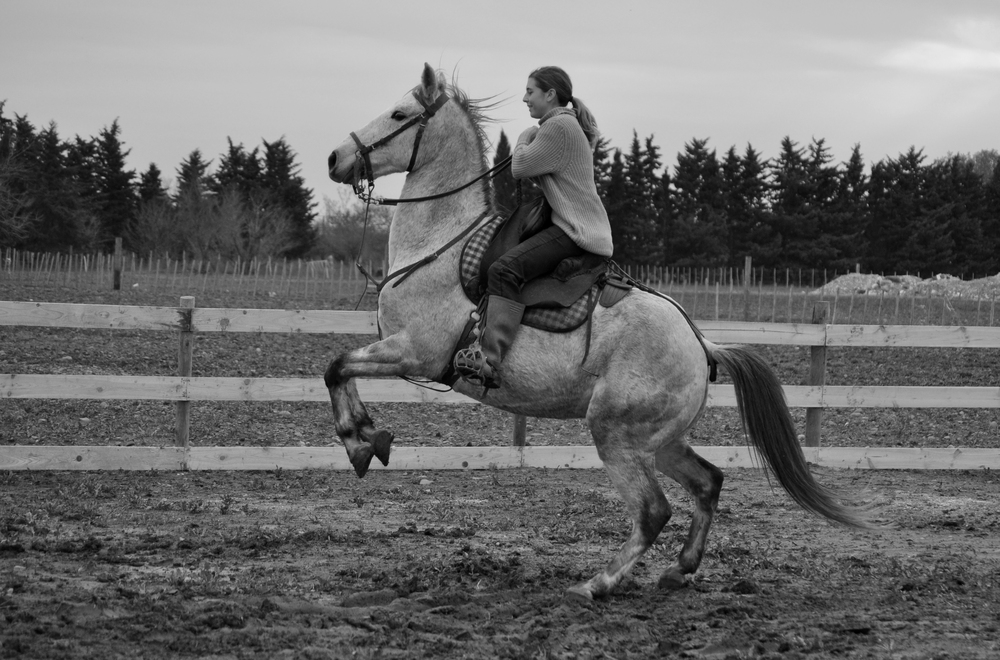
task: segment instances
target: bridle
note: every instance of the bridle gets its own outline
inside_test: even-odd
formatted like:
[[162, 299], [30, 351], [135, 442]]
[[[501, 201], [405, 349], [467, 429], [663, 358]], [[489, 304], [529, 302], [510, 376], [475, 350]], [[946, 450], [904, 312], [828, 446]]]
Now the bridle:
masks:
[[383, 146], [399, 135], [416, 125], [418, 126], [410, 159], [405, 172], [410, 173], [414, 168], [422, 137], [429, 121], [451, 98], [444, 92], [431, 104], [427, 104], [414, 89], [412, 95], [425, 108], [422, 113], [411, 118], [387, 135], [368, 145], [364, 144], [353, 130], [350, 135], [358, 147], [354, 164], [352, 187], [357, 197], [367, 204], [394, 206], [400, 203], [405, 203], [429, 201], [449, 196], [467, 188], [484, 178], [494, 176], [508, 166], [511, 161], [510, 157], [498, 163], [484, 173], [459, 187], [440, 193], [421, 197], [392, 199], [379, 197], [372, 194], [375, 186], [373, 172], [369, 156], [372, 151]]
[[[429, 120], [451, 99], [444, 91], [432, 104], [427, 104], [414, 89], [413, 96], [425, 108], [422, 113], [411, 118], [387, 135], [368, 145], [364, 144], [354, 131], [349, 134], [358, 147], [354, 164], [352, 187], [356, 195], [366, 204], [364, 228], [362, 234], [362, 246], [366, 235], [369, 208], [371, 204], [393, 206], [402, 203], [424, 202], [446, 197], [461, 191], [488, 177], [492, 177], [510, 165], [512, 158], [508, 157], [473, 179], [456, 188], [427, 196], [407, 198], [391, 199], [374, 196], [372, 192], [375, 184], [369, 154], [412, 127], [418, 125], [413, 148], [406, 172], [413, 172], [421, 140]], [[416, 270], [433, 261], [473, 231], [490, 213], [488, 208], [473, 222], [443, 246], [423, 259], [391, 273], [380, 281], [375, 280], [360, 263], [360, 259], [356, 261], [356, 267], [365, 275], [366, 279], [376, 284], [378, 292], [391, 281], [396, 280], [393, 286], [398, 286]]]
[[[406, 172], [411, 172], [415, 164], [421, 140], [428, 122], [450, 99], [447, 93], [443, 93], [431, 104], [427, 104], [414, 90], [411, 95], [425, 108], [421, 114], [412, 117], [392, 132], [369, 145], [365, 145], [353, 131], [349, 134], [358, 146], [354, 167], [354, 178], [352, 184], [355, 194], [364, 201], [370, 203], [377, 200], [372, 199], [371, 193], [374, 188], [374, 179], [369, 154], [376, 149], [384, 145], [413, 126], [418, 125], [412, 152]], [[361, 187], [363, 177], [367, 182], [367, 190]]]

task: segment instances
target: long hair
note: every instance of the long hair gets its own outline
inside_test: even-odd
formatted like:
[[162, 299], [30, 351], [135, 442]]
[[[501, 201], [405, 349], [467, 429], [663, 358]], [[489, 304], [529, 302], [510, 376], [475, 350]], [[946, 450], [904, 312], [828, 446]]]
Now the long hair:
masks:
[[578, 98], [573, 95], [572, 83], [570, 77], [562, 68], [554, 66], [544, 66], [536, 69], [529, 76], [544, 93], [551, 89], [556, 91], [557, 100], [559, 105], [564, 107], [572, 103], [579, 123], [592, 149], [596, 147], [600, 135], [595, 118], [586, 105]]

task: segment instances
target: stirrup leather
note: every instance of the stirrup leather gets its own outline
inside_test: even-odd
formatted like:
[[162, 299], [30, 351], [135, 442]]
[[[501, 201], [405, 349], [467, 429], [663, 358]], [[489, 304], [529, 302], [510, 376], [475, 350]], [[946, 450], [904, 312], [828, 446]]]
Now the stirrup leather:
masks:
[[454, 360], [454, 367], [461, 377], [472, 384], [486, 388], [494, 388], [499, 387], [499, 377], [497, 373], [490, 365], [478, 339], [468, 347], [460, 350], [456, 354]]

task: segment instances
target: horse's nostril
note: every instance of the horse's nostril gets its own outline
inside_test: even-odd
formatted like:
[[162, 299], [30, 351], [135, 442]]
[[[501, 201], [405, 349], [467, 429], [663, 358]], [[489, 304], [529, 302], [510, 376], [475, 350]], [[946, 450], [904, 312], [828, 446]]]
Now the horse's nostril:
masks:
[[328, 174], [332, 177], [333, 172], [336, 166], [337, 161], [337, 157], [336, 152], [332, 152], [328, 158]]

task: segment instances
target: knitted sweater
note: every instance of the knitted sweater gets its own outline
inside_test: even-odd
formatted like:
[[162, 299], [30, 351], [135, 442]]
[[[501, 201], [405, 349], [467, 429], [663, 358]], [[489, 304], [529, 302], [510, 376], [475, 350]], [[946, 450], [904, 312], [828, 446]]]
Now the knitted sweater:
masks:
[[558, 106], [540, 118], [538, 128], [530, 128], [522, 133], [514, 150], [511, 168], [515, 179], [534, 177], [552, 209], [552, 222], [560, 228], [582, 249], [603, 256], [611, 256], [613, 252], [612, 235], [607, 213], [597, 193], [594, 177], [593, 152], [573, 110]]

